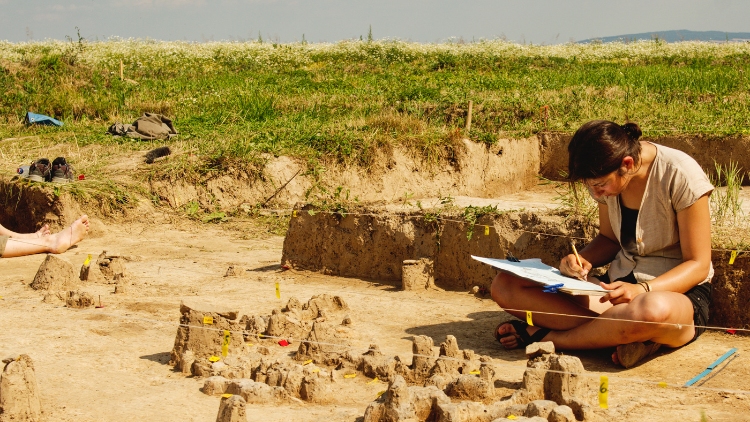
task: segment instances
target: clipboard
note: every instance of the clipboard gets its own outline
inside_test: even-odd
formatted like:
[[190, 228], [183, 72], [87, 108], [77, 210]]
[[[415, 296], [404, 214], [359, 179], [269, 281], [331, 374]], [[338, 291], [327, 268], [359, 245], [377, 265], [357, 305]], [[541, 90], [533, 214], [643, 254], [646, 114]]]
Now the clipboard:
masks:
[[563, 284], [556, 290], [572, 295], [603, 296], [610, 292], [598, 285], [587, 281], [580, 280], [562, 275], [559, 270], [555, 268], [542, 263], [541, 259], [537, 258], [521, 260], [517, 262], [501, 259], [481, 257], [471, 255], [472, 258], [478, 261], [489, 265], [501, 271], [539, 284], [543, 287], [553, 286]]

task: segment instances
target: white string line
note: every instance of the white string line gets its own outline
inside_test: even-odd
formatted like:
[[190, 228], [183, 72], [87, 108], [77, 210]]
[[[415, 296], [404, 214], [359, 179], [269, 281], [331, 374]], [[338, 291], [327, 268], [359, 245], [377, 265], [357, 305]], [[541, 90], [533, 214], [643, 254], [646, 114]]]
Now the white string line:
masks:
[[[611, 321], [635, 323], [652, 324], [666, 326], [672, 326], [678, 329], [685, 327], [703, 328], [707, 330], [724, 331], [730, 330], [744, 332], [750, 332], [750, 328], [740, 328], [700, 325], [663, 322], [658, 322], [642, 320], [625, 319], [596, 316], [589, 316], [550, 312], [531, 310], [526, 310], [507, 308], [499, 308], [505, 311], [511, 311], [523, 313], [529, 312], [534, 313], [555, 316], [563, 316], [577, 318], [598, 319], [604, 321]], [[200, 274], [215, 277], [224, 277], [219, 274], [206, 272], [197, 270], [191, 270], [172, 267], [165, 267], [166, 270], [173, 272], [179, 272], [193, 274]], [[353, 291], [332, 289], [326, 286], [327, 292], [331, 292], [343, 294], [352, 294], [380, 298], [380, 296], [367, 293]], [[454, 305], [448, 302], [428, 299], [418, 301], [407, 298], [400, 298], [400, 300], [423, 303], [427, 302], [446, 305]], [[295, 270], [289, 269], [293, 274], [309, 278], [317, 278], [317, 276], [299, 273]], [[149, 275], [143, 272], [139, 277], [152, 278], [162, 278], [155, 276]], [[451, 316], [464, 318], [465, 316], [455, 314]], [[261, 280], [252, 280], [261, 283], [265, 282]], [[273, 282], [281, 283], [281, 279]], [[4, 300], [15, 300], [6, 298]], [[23, 299], [26, 300], [34, 300], [32, 299]]]
[[[137, 321], [154, 323], [191, 329], [200, 329], [219, 332], [229, 331], [231, 333], [241, 333], [245, 342], [244, 336], [254, 337], [260, 339], [291, 340], [290, 344], [295, 341], [307, 344], [314, 344], [339, 347], [345, 351], [357, 352], [354, 346], [347, 344], [333, 343], [302, 339], [295, 339], [291, 337], [282, 337], [250, 332], [246, 330], [232, 330], [203, 326], [169, 322], [125, 315], [119, 315], [104, 311], [100, 311], [108, 316], [116, 318], [136, 320]], [[685, 387], [681, 385], [666, 383], [668, 387], [684, 389], [692, 389], [739, 394], [750, 394], [750, 390], [739, 390], [697, 386]], [[465, 363], [476, 364], [476, 360], [462, 359], [453, 357], [429, 355], [410, 353], [404, 353], [399, 355], [405, 356], [420, 357], [437, 360], [448, 360], [460, 363]], [[617, 375], [608, 375], [609, 378], [627, 382], [655, 385], [658, 386], [663, 386], [662, 382], [653, 381], [642, 378], [629, 377], [625, 377]], [[565, 375], [582, 376], [597, 378], [601, 375], [595, 372], [589, 372], [579, 373], [548, 369], [539, 369], [542, 371]], [[513, 368], [517, 370], [525, 367], [520, 366], [507, 363], [502, 363], [501, 362], [482, 362], [488, 366]], [[364, 352], [377, 351], [381, 350], [367, 347]]]
[[[97, 311], [111, 317], [180, 327], [200, 329], [219, 332], [227, 331], [232, 332], [239, 332], [243, 335], [253, 336], [260, 339], [273, 339], [299, 341], [300, 343], [315, 344], [338, 347], [342, 348], [347, 351], [356, 351], [353, 346], [345, 344], [334, 343], [309, 340], [295, 339], [291, 337], [286, 338], [250, 332], [246, 330], [228, 330], [204, 326], [199, 326], [180, 323], [175, 324], [171, 322], [118, 314], [105, 311]], [[474, 361], [444, 356], [438, 357], [431, 355], [426, 355], [410, 353], [404, 353], [403, 355], [415, 357], [421, 357], [433, 359], [443, 359], [461, 362], [475, 363]], [[639, 383], [660, 385], [661, 382], [652, 381], [641, 378], [615, 376], [610, 378]], [[723, 392], [732, 392], [738, 394], [750, 394], [749, 390], [731, 390], [698, 386], [692, 388]], [[563, 374], [596, 377], [593, 373], [577, 373], [553, 370], [546, 369], [545, 371]], [[519, 366], [505, 363], [492, 362], [491, 365], [519, 369]], [[367, 348], [366, 351], [375, 351], [376, 349]]]
[[[499, 308], [503, 311], [511, 311], [524, 313], [529, 312], [554, 316], [564, 316], [576, 318], [599, 319], [598, 320], [662, 325], [663, 326], [672, 326], [678, 329], [685, 327], [703, 328], [707, 330], [724, 331], [731, 330], [745, 332], [750, 332], [750, 329], [701, 325], [672, 323], [666, 322], [658, 322], [642, 320], [625, 319], [596, 316], [579, 315], [560, 313], [531, 310], [523, 310], [508, 308]], [[376, 298], [381, 298], [378, 295], [350, 290], [332, 289], [328, 286], [325, 287], [327, 293], [336, 293], [344, 295], [351, 294]], [[199, 274], [216, 277], [224, 277], [218, 274], [201, 271], [175, 268], [167, 268], [168, 271], [179, 272], [191, 274]], [[416, 300], [408, 298], [399, 298], [399, 300], [404, 300], [416, 303], [431, 303], [454, 306], [454, 303], [430, 299], [424, 299]], [[320, 278], [321, 276], [301, 273], [292, 269], [288, 269], [291, 273], [301, 277], [312, 278]], [[139, 277], [156, 279], [161, 277], [153, 276], [143, 272]], [[270, 283], [272, 281], [255, 280], [250, 280], [261, 284]], [[465, 318], [464, 315], [452, 314], [453, 317]], [[272, 282], [281, 284], [282, 280], [277, 280]]]

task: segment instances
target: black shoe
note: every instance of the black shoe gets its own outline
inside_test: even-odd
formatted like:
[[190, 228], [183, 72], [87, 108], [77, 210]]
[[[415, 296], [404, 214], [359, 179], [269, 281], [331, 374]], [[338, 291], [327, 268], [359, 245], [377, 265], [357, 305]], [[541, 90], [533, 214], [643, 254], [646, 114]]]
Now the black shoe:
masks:
[[32, 181], [39, 182], [46, 182], [51, 180], [51, 168], [50, 161], [45, 158], [41, 158], [31, 163], [29, 170], [29, 174], [28, 179]]
[[66, 161], [65, 157], [58, 157], [52, 162], [51, 179], [52, 183], [68, 183], [74, 180], [74, 176], [73, 175], [74, 171], [72, 167]]

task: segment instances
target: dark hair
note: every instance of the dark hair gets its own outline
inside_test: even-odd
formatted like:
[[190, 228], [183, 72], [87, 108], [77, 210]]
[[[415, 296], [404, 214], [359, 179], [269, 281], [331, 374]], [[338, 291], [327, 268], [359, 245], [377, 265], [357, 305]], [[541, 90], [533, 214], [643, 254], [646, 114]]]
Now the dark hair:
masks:
[[569, 180], [593, 179], [604, 176], [620, 168], [623, 159], [627, 156], [631, 156], [636, 163], [640, 163], [641, 146], [638, 140], [642, 134], [640, 127], [634, 123], [626, 123], [622, 125], [609, 121], [601, 120], [594, 120], [583, 124], [576, 132], [568, 145], [569, 159]]

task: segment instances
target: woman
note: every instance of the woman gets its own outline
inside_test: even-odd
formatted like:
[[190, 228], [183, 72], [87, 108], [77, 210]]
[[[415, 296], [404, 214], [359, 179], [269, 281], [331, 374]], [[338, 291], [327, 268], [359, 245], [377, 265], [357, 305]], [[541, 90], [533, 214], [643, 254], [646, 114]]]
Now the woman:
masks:
[[[641, 130], [635, 123], [620, 124], [599, 120], [586, 123], [575, 133], [569, 145], [569, 179], [583, 182], [599, 205], [600, 232], [580, 253], [580, 266], [574, 253], [568, 255], [559, 262], [562, 274], [597, 282], [609, 292], [602, 298], [543, 293], [537, 284], [501, 272], [494, 280], [491, 289], [493, 299], [503, 308], [559, 313], [572, 316], [533, 314], [534, 326], [515, 320], [500, 324], [494, 335], [507, 349], [521, 347], [535, 341], [552, 341], [558, 349], [585, 349], [617, 347], [612, 357], [614, 363], [630, 367], [663, 345], [674, 348], [694, 340], [702, 333], [707, 322], [713, 272], [711, 260], [709, 197], [713, 187], [697, 162], [681, 151], [640, 140]], [[607, 274], [598, 278], [587, 275], [591, 268], [610, 264]], [[522, 312], [507, 311], [517, 317], [523, 317]]]

